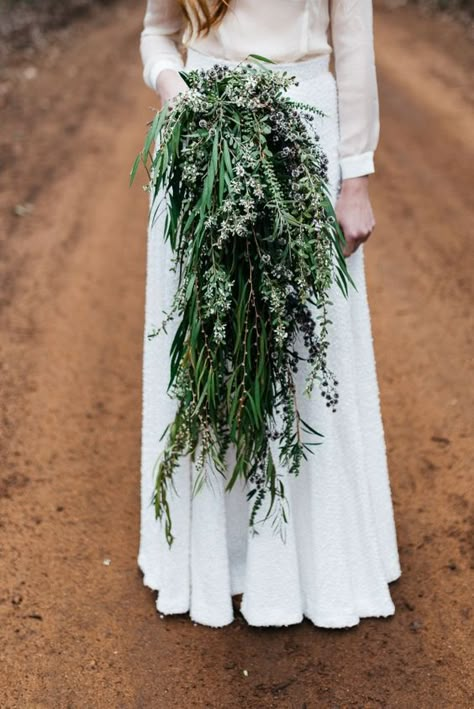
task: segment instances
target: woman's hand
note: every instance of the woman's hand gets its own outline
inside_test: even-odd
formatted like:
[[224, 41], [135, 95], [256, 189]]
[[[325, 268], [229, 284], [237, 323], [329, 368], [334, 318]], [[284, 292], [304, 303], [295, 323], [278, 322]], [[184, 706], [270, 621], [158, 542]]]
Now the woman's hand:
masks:
[[159, 72], [156, 89], [163, 103], [167, 101], [171, 104], [178, 95], [188, 90], [188, 87], [177, 71], [170, 69], [164, 69]]
[[344, 180], [341, 189], [336, 205], [336, 216], [346, 239], [346, 245], [344, 249], [344, 256], [348, 257], [363, 243], [368, 239], [374, 228], [375, 222], [368, 192], [368, 175]]

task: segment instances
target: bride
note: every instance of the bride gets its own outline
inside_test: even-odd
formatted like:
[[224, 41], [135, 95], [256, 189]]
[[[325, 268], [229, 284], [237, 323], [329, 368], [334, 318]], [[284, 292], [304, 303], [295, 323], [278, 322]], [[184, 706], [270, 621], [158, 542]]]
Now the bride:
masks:
[[[332, 294], [330, 368], [338, 374], [340, 402], [336, 415], [321, 404], [321, 396], [303, 397], [299, 404], [302, 417], [324, 434], [324, 442], [303, 464], [299, 477], [287, 477], [284, 468], [277, 471], [285, 480], [290, 513], [285, 541], [264, 523], [258, 535], [249, 534], [247, 493], [242, 483], [225, 493], [223, 479], [216, 479], [193, 496], [191, 491], [196, 472], [192, 460], [183, 459], [175, 475], [176, 490], [170, 500], [175, 540], [170, 549], [151, 505], [154, 464], [164, 443], [159, 438], [174, 415], [174, 403], [166, 393], [169, 375], [168, 355], [173, 329], [151, 340], [146, 337], [170, 307], [175, 285], [169, 245], [163, 241], [164, 215], [149, 226], [143, 376], [142, 473], [142, 507], [139, 563], [146, 585], [158, 592], [157, 608], [162, 614], [187, 613], [196, 622], [217, 628], [233, 622], [236, 596], [241, 596], [240, 611], [248, 623], [255, 626], [285, 626], [301, 622], [304, 616], [325, 629], [355, 626], [364, 617], [389, 616], [395, 612], [388, 586], [400, 573], [364, 268], [364, 245], [375, 227], [368, 189], [379, 133], [378, 97], [374, 56], [371, 0], [153, 0], [148, 0], [141, 41], [145, 83], [165, 101], [188, 89], [178, 72], [223, 63], [233, 65], [255, 53], [275, 61], [271, 68], [288, 71], [299, 83], [289, 90], [293, 98], [313, 104], [327, 114], [313, 123], [329, 162], [329, 185], [338, 220], [345, 235], [348, 270], [357, 287], [346, 300], [336, 288]], [[335, 76], [329, 69], [330, 54], [334, 54]]]

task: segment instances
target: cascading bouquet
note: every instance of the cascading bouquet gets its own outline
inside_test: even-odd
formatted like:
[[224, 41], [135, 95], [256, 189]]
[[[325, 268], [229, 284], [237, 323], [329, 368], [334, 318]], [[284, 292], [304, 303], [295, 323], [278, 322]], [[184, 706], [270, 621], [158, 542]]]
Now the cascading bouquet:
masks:
[[[330, 286], [335, 281], [346, 297], [351, 280], [342, 251], [345, 242], [330, 200], [327, 181], [327, 161], [312, 123], [315, 114], [325, 115], [314, 107], [291, 99], [285, 92], [297, 79], [263, 66], [262, 57], [252, 56], [255, 63], [246, 62], [232, 68], [222, 65], [180, 73], [189, 89], [157, 112], [131, 172], [132, 182], [141, 161], [148, 170], [153, 220], [161, 204], [167, 211], [164, 236], [170, 243], [178, 285], [171, 307], [160, 328], [148, 334], [152, 339], [173, 319], [179, 318], [170, 353], [169, 392], [178, 402], [175, 418], [165, 429], [166, 445], [156, 464], [156, 478], [153, 501], [157, 518], [164, 520], [168, 545], [173, 539], [168, 493], [180, 456], [191, 455], [198, 471], [193, 495], [199, 490], [211, 470], [223, 474], [229, 491], [240, 477], [246, 481], [248, 499], [253, 501], [248, 524], [254, 528], [265, 497], [270, 496], [267, 516], [278, 508], [278, 519], [286, 521], [284, 484], [277, 470], [270, 442], [277, 441], [280, 464], [295, 475], [316, 442], [303, 441], [305, 434], [321, 435], [299, 414], [294, 377], [302, 360], [306, 362], [305, 394], [310, 396], [316, 381], [327, 405], [335, 410], [338, 401], [337, 382], [328, 367]], [[224, 461], [229, 445], [235, 445], [235, 466], [229, 471]]]

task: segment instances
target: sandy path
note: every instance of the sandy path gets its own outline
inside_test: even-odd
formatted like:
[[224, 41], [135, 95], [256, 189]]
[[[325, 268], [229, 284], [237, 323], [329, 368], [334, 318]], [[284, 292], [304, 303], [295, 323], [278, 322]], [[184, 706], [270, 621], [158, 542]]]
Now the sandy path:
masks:
[[[127, 187], [127, 171], [141, 142], [153, 97], [141, 83], [137, 41], [142, 12], [118, 6], [73, 29], [38, 60], [35, 80], [23, 79], [24, 61], [0, 77], [3, 122], [0, 143], [1, 292], [2, 464], [0, 472], [0, 692], [2, 709], [55, 708], [292, 707], [473, 707], [468, 632], [472, 627], [473, 510], [472, 506], [468, 369], [473, 354], [468, 332], [472, 305], [472, 184], [467, 177], [474, 153], [474, 136], [467, 117], [473, 52], [459, 28], [405, 10], [377, 13], [377, 45], [383, 129], [372, 188], [378, 226], [366, 253], [375, 342], [404, 577], [391, 587], [398, 614], [388, 621], [365, 621], [356, 629], [339, 632], [316, 630], [309, 622], [290, 629], [252, 630], [240, 619], [223, 631], [194, 626], [187, 617], [160, 619], [137, 571], [140, 392], [145, 256], [146, 197]], [[13, 215], [13, 206], [31, 203], [35, 210], [23, 217]]]

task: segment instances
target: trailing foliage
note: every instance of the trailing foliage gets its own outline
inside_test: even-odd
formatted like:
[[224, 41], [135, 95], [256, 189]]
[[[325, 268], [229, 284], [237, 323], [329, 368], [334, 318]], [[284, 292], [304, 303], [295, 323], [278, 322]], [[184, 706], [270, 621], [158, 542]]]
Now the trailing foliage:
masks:
[[[309, 397], [316, 383], [328, 408], [337, 409], [337, 381], [326, 363], [329, 344], [329, 288], [335, 280], [346, 296], [350, 279], [342, 252], [344, 240], [328, 194], [326, 159], [312, 122], [318, 109], [292, 100], [285, 91], [296, 82], [295, 78], [266, 67], [255, 56], [256, 64], [245, 63], [233, 68], [216, 64], [212, 69], [181, 73], [189, 89], [157, 113], [130, 176], [132, 181], [141, 161], [148, 168], [150, 179], [147, 188], [152, 194], [152, 220], [164, 204], [167, 212], [164, 237], [170, 241], [178, 285], [171, 308], [161, 328], [148, 334], [155, 338], [172, 318], [180, 318], [171, 347], [169, 392], [178, 400], [177, 414], [166, 430], [166, 447], [157, 462], [154, 501], [157, 518], [164, 519], [168, 544], [173, 540], [168, 493], [180, 456], [191, 455], [198, 471], [194, 495], [211, 473], [225, 475], [227, 491], [241, 478], [246, 481], [251, 508], [249, 523], [253, 529], [271, 514], [279, 529], [287, 517], [284, 488], [269, 442], [278, 442], [279, 462], [293, 475], [298, 475], [301, 462], [319, 441], [305, 439], [319, 435], [299, 413], [294, 377], [302, 360], [307, 363], [306, 392]], [[225, 456], [230, 444], [235, 445], [236, 463], [232, 471], [226, 469]], [[257, 518], [268, 495], [268, 510], [262, 520]], [[151, 153], [155, 140], [159, 149]]]

